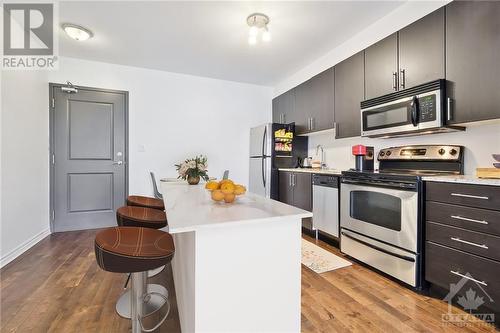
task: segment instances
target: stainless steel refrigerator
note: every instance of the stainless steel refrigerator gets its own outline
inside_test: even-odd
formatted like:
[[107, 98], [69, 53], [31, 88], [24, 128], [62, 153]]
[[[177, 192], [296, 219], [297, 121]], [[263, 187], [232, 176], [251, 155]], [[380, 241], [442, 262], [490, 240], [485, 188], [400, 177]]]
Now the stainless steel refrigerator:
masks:
[[273, 139], [272, 128], [272, 124], [271, 123], [255, 127], [250, 129], [250, 154], [249, 177], [249, 191], [263, 196], [270, 197], [271, 191], [271, 185], [272, 151], [272, 143]]
[[298, 167], [300, 160], [307, 156], [307, 137], [295, 137], [295, 124], [285, 124], [269, 123], [257, 127], [251, 128], [250, 133], [249, 191], [261, 195], [275, 199], [278, 199], [278, 168], [291, 168]]

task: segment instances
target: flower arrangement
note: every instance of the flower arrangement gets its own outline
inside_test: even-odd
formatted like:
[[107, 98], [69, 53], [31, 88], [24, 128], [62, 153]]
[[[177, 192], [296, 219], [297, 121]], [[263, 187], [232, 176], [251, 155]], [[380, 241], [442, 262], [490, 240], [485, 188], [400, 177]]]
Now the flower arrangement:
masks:
[[178, 178], [186, 180], [191, 184], [198, 184], [201, 178], [208, 182], [209, 178], [207, 171], [207, 157], [203, 156], [204, 155], [199, 155], [194, 158], [188, 159], [181, 163], [175, 165], [177, 171], [179, 175]]

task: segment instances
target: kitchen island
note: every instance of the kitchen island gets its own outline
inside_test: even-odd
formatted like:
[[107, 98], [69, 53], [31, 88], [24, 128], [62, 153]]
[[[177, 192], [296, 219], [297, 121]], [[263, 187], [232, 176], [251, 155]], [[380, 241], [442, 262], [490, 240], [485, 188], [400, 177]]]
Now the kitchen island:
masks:
[[312, 213], [250, 193], [240, 197], [232, 204], [219, 203], [211, 200], [210, 193], [201, 185], [190, 186], [184, 183], [162, 182], [161, 186], [169, 225], [168, 230], [173, 235], [176, 249], [172, 265], [182, 332], [235, 332], [239, 331], [268, 332], [299, 332], [301, 315], [300, 301], [301, 285], [301, 219], [313, 216]]

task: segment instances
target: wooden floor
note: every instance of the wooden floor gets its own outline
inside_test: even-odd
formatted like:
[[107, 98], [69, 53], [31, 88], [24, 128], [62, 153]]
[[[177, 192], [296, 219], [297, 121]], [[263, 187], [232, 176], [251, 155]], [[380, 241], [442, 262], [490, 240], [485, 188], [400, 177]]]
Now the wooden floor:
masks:
[[[129, 321], [118, 316], [114, 310], [116, 300], [123, 291], [124, 275], [105, 272], [99, 269], [95, 262], [93, 248], [94, 230], [54, 234], [46, 238], [22, 256], [0, 270], [0, 295], [1, 299], [0, 318], [0, 332], [127, 332], [131, 329]], [[355, 265], [319, 275], [302, 266], [302, 332], [495, 332], [494, 328], [472, 322], [468, 327], [442, 326], [441, 315], [447, 311], [447, 305], [441, 301], [419, 295], [359, 265]], [[173, 285], [167, 286], [172, 304], [172, 310], [167, 320], [157, 332], [180, 332]], [[167, 269], [151, 282], [171, 280], [171, 271]], [[341, 256], [338, 250], [319, 241], [321, 246]]]

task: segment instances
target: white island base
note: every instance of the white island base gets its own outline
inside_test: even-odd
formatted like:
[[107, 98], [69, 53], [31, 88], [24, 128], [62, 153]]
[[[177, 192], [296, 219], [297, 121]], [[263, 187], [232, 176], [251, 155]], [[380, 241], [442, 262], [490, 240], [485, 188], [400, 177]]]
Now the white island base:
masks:
[[311, 213], [268, 199], [250, 194], [240, 198], [236, 203], [229, 205], [212, 202], [206, 191], [200, 186], [162, 184], [170, 233], [174, 236], [176, 251], [172, 262], [175, 287], [182, 332], [299, 332], [301, 316], [300, 302], [301, 286], [301, 218], [311, 216]]

